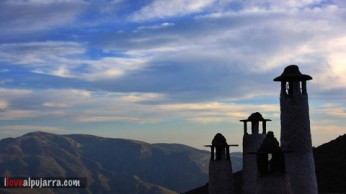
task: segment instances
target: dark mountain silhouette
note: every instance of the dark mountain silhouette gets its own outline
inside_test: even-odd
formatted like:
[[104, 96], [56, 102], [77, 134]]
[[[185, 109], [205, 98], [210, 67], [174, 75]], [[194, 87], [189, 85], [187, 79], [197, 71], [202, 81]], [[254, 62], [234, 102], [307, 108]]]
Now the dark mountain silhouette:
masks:
[[[0, 176], [17, 177], [21, 176], [25, 177], [29, 176], [34, 177], [86, 177], [88, 182], [88, 188], [82, 189], [0, 189], [0, 193], [22, 193], [26, 191], [33, 193], [108, 193], [131, 194], [140, 193], [161, 194], [181, 192], [194, 188], [207, 182], [207, 177], [210, 152], [201, 150], [179, 144], [150, 144], [143, 142], [130, 140], [110, 138], [105, 138], [89, 135], [59, 135], [41, 132], [34, 132], [15, 138], [8, 138], [0, 140]], [[241, 164], [241, 160], [236, 156], [235, 162], [236, 166]]]
[[318, 187], [320, 193], [346, 193], [346, 134], [345, 134], [335, 139], [316, 148], [314, 148], [314, 154]]

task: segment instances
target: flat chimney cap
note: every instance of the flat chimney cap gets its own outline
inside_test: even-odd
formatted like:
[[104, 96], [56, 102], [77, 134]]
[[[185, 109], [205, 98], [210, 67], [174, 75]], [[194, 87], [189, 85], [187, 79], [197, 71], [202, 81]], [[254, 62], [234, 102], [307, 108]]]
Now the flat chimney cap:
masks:
[[256, 113], [252, 113], [248, 118], [249, 119], [239, 120], [244, 122], [245, 121], [272, 121], [269, 119], [264, 119], [263, 116], [258, 112], [254, 112]]
[[220, 133], [217, 133], [214, 137], [212, 141], [212, 145], [205, 145], [205, 147], [212, 147], [217, 146], [215, 147], [221, 146], [219, 147], [224, 147], [229, 146], [227, 147], [234, 146], [238, 146], [238, 144], [227, 144], [226, 138]]
[[304, 74], [303, 74], [299, 71], [299, 67], [296, 65], [290, 65], [286, 67], [283, 72], [280, 76], [275, 78], [274, 81], [301, 81], [312, 80], [312, 77], [308, 75]]

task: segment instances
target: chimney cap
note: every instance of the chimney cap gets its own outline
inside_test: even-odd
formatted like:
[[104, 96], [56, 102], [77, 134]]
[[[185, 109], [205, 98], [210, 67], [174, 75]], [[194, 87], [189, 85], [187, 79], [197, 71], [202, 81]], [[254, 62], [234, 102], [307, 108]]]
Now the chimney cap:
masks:
[[226, 146], [228, 145], [226, 139], [221, 133], [217, 133], [212, 141], [212, 145], [219, 146]]
[[234, 146], [240, 146], [237, 144], [227, 144], [226, 138], [220, 133], [217, 133], [214, 137], [212, 141], [212, 145], [205, 145], [205, 147], [212, 147], [216, 146], [217, 147], [219, 146], [222, 147], [220, 146], [224, 147], [229, 146], [227, 147]]
[[304, 74], [301, 73], [298, 66], [296, 65], [290, 65], [286, 67], [281, 75], [275, 78], [274, 81], [301, 81], [312, 80], [312, 77], [308, 75]]
[[272, 121], [269, 119], [264, 119], [262, 115], [258, 112], [254, 112], [256, 113], [252, 113], [248, 118], [249, 119], [239, 120], [243, 122], [250, 121]]

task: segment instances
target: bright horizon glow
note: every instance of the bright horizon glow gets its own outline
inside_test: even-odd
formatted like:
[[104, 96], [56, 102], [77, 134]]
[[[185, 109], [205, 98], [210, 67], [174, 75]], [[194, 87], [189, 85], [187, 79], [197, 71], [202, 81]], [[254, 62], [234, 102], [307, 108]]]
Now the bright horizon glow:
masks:
[[279, 100], [280, 84], [272, 81], [289, 64], [298, 64], [302, 73], [311, 75], [314, 79], [308, 82], [311, 128], [313, 145], [318, 146], [346, 133], [346, 62], [343, 58], [346, 51], [346, 2], [339, 0], [276, 1], [272, 0], [195, 0], [187, 1], [179, 0], [167, 2], [162, 0], [133, 1], [125, 0], [76, 1], [56, 0], [47, 1], [33, 0], [5, 0], [0, 3], [0, 138], [15, 137], [34, 131], [42, 131], [60, 134], [89, 134], [106, 137], [133, 139], [150, 143], [180, 143], [203, 149], [203, 145], [209, 144], [216, 133], [221, 132], [230, 144], [239, 144], [239, 148], [231, 148], [232, 152], [242, 150], [243, 124], [238, 120], [245, 119], [253, 112], [259, 112], [266, 118], [274, 120], [267, 124], [267, 131], [274, 131], [275, 137], [280, 140], [280, 111]]

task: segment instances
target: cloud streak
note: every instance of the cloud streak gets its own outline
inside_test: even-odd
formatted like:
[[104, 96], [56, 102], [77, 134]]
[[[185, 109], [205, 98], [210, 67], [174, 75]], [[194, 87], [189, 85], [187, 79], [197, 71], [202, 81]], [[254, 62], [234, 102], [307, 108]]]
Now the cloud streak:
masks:
[[134, 13], [130, 16], [130, 19], [137, 21], [157, 19], [161, 19], [169, 17], [183, 16], [186, 15], [200, 12], [212, 5], [212, 4], [216, 2], [216, 0], [192, 0], [188, 1], [184, 0], [180, 0], [165, 2], [167, 1], [154, 0], [153, 2], [148, 5], [143, 7], [138, 11]]
[[85, 8], [86, 4], [84, 1], [78, 1], [80, 0], [72, 1], [59, 0], [51, 1], [43, 1], [31, 0], [27, 1], [17, 0], [5, 0], [0, 3], [0, 26], [2, 29], [0, 33], [3, 34], [3, 33], [7, 34], [15, 32], [20, 33], [31, 31], [45, 30], [48, 28], [60, 26], [72, 23], [76, 18], [78, 14]]
[[130, 122], [147, 123], [158, 122], [173, 118], [200, 123], [207, 123], [212, 122], [216, 123], [229, 122], [238, 123], [238, 120], [246, 118], [254, 109], [273, 117], [279, 108], [275, 105], [230, 104], [216, 102], [204, 103], [167, 103], [166, 97], [160, 94], [150, 93], [118, 93], [108, 94], [83, 90], [51, 90], [53, 89], [35, 91], [21, 90], [1, 89], [2, 94], [0, 98], [3, 105], [0, 114], [1, 120], [14, 120], [19, 119], [42, 120], [52, 121], [57, 120], [67, 120], [75, 122]]

